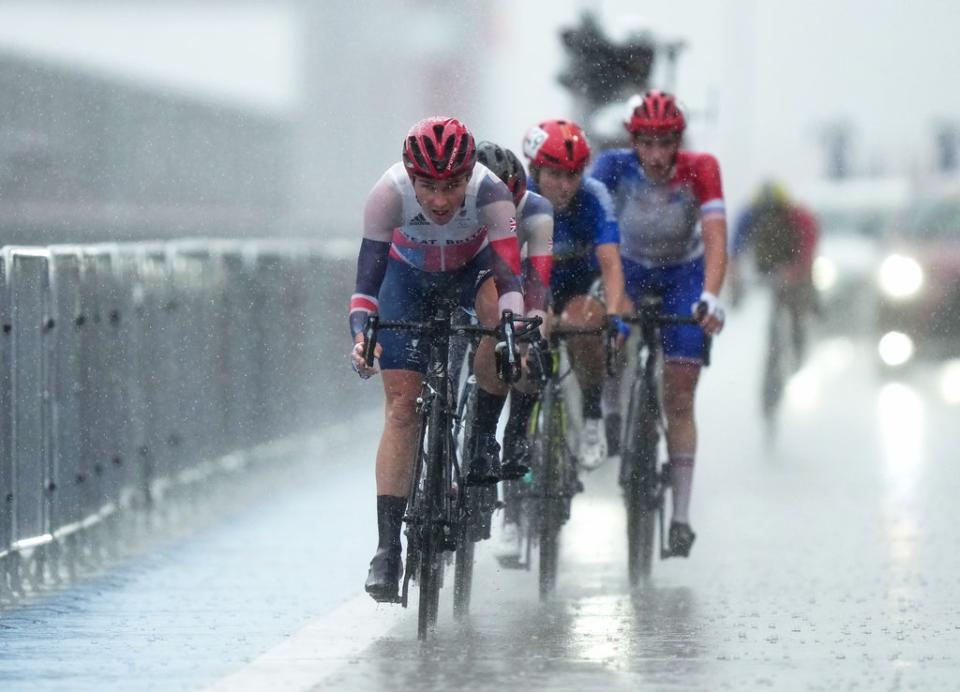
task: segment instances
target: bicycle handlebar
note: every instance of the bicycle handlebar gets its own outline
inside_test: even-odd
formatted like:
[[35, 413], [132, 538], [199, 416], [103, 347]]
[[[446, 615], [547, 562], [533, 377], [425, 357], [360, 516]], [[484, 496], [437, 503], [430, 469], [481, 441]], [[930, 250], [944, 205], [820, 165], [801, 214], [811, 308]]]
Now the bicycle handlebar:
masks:
[[[520, 342], [535, 343], [539, 337], [539, 327], [542, 323], [542, 318], [537, 316], [529, 318], [515, 317], [511, 310], [503, 310], [497, 336], [502, 335], [502, 339], [495, 348], [498, 375], [500, 379], [509, 384], [517, 383], [522, 375], [522, 369], [516, 344]], [[502, 355], [502, 351], [506, 351], [506, 361]], [[525, 325], [518, 330], [516, 324]]]
[[[641, 306], [636, 314], [628, 317], [620, 317], [624, 323], [640, 325], [653, 323], [659, 325], [700, 325], [700, 321], [706, 316], [708, 307], [703, 301], [698, 301], [692, 315], [664, 314], [657, 311], [659, 305]], [[709, 365], [712, 342], [712, 337], [704, 332], [704, 353], [703, 357], [704, 365]]]
[[[537, 316], [528, 318], [516, 316], [509, 310], [503, 310], [499, 325], [493, 329], [474, 325], [451, 325], [448, 318], [440, 324], [432, 322], [380, 321], [378, 314], [369, 314], [363, 333], [364, 337], [363, 356], [368, 367], [372, 367], [374, 362], [378, 332], [384, 330], [418, 332], [426, 336], [443, 333], [448, 337], [472, 335], [493, 337], [499, 339], [496, 349], [498, 356], [498, 376], [510, 383], [516, 382], [520, 375], [520, 365], [516, 347], [516, 343], [531, 342], [537, 338], [534, 334], [539, 335], [539, 328], [542, 323], [542, 318]], [[506, 359], [501, 362], [500, 351], [507, 351]]]
[[624, 323], [639, 325], [654, 323], [661, 325], [682, 325], [686, 324], [693, 325], [699, 325], [700, 321], [698, 317], [691, 315], [661, 314], [655, 313], [646, 314], [638, 313], [637, 315], [620, 317]]
[[[606, 366], [607, 373], [612, 377], [615, 373], [615, 343], [617, 335], [616, 328], [609, 325], [605, 325], [597, 327], [584, 327], [565, 325], [559, 322], [550, 330], [550, 341], [558, 341], [580, 336], [603, 336]], [[531, 345], [537, 352], [533, 355], [539, 359], [543, 353], [549, 350], [549, 342], [541, 340]], [[541, 366], [538, 379], [545, 381], [548, 376], [546, 369]]]

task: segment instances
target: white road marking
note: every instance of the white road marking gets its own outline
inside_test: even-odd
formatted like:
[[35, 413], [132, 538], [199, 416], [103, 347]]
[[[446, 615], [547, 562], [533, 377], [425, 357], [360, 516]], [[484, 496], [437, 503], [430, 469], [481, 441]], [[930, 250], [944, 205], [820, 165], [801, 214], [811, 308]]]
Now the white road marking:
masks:
[[292, 692], [312, 689], [346, 665], [377, 639], [383, 636], [403, 619], [405, 610], [398, 605], [382, 605], [375, 602], [365, 593], [361, 593], [304, 627], [286, 641], [263, 654], [242, 668], [208, 686], [204, 692], [241, 692], [248, 691]]

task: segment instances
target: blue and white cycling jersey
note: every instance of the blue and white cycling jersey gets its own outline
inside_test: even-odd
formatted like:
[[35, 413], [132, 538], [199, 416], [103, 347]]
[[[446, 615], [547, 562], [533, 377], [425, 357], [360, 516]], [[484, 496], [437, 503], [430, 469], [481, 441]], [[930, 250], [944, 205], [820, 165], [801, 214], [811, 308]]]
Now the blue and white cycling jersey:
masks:
[[[563, 303], [572, 293], [585, 293], [593, 279], [600, 272], [595, 255], [596, 247], [603, 244], [620, 242], [620, 235], [610, 195], [603, 184], [590, 178], [585, 178], [570, 204], [563, 210], [554, 209], [553, 254], [553, 268], [551, 276], [551, 288], [554, 294], [554, 300]], [[539, 192], [536, 183], [531, 177], [528, 181], [528, 189]]]

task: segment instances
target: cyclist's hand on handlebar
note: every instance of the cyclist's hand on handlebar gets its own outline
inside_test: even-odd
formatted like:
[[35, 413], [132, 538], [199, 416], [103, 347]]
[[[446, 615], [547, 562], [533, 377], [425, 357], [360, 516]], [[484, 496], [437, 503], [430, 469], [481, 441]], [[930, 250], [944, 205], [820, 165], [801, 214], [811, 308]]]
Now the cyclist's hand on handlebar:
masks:
[[605, 316], [605, 327], [609, 333], [616, 336], [613, 342], [616, 349], [622, 348], [631, 332], [629, 326], [621, 319], [620, 315], [611, 313]]
[[358, 334], [356, 338], [355, 343], [350, 355], [351, 360], [351, 364], [355, 372], [363, 379], [368, 379], [380, 372], [379, 359], [382, 353], [383, 349], [382, 345], [378, 343], [375, 350], [375, 359], [372, 366], [367, 366], [364, 357], [364, 342], [362, 334]]
[[705, 333], [712, 336], [717, 334], [722, 330], [725, 320], [725, 313], [717, 296], [708, 291], [703, 291], [699, 301], [693, 304], [691, 308], [693, 314], [698, 320]]

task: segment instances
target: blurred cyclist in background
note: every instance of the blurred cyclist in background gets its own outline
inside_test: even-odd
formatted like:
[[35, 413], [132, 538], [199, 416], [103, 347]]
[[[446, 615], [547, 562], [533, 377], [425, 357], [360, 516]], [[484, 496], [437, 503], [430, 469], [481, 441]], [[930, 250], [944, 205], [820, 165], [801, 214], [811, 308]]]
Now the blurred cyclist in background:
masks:
[[[697, 441], [694, 399], [705, 351], [704, 334], [717, 334], [723, 326], [724, 314], [718, 299], [726, 268], [726, 221], [719, 164], [712, 155], [679, 149], [686, 121], [673, 96], [656, 90], [631, 99], [624, 124], [632, 139], [632, 148], [603, 151], [590, 174], [605, 185], [612, 196], [621, 233], [621, 248], [628, 297], [635, 302], [643, 293], [656, 293], [662, 300], [665, 314], [698, 315], [700, 325], [669, 325], [662, 328], [664, 407], [667, 423], [666, 438], [669, 461], [668, 479], [672, 490], [672, 517], [669, 532], [670, 553], [686, 557], [695, 538], [688, 516]], [[610, 386], [603, 397], [609, 420], [618, 423], [607, 429], [612, 438], [619, 440], [619, 387]]]
[[762, 184], [752, 203], [741, 215], [737, 222], [731, 245], [731, 267], [730, 278], [731, 300], [736, 306], [742, 297], [744, 289], [744, 257], [752, 255], [756, 272], [774, 292], [774, 297], [791, 315], [794, 347], [799, 359], [806, 351], [806, 318], [817, 310], [817, 298], [812, 276], [812, 269], [819, 238], [819, 226], [814, 216], [791, 200], [786, 190], [781, 184], [772, 181]]

